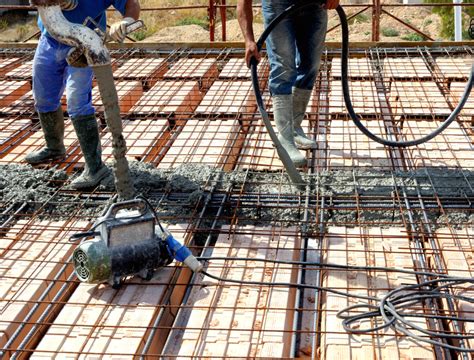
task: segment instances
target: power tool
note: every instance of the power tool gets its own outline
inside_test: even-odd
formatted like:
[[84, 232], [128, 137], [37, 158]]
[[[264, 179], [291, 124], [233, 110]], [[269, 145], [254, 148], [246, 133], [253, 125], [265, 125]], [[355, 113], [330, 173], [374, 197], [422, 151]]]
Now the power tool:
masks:
[[83, 240], [74, 251], [73, 258], [75, 273], [80, 281], [90, 283], [108, 283], [115, 288], [119, 287], [125, 277], [137, 275], [146, 280], [150, 280], [160, 268], [168, 265], [175, 259], [185, 264], [194, 271], [199, 273], [202, 269], [202, 265], [192, 254], [188, 248], [181, 244], [162, 226], [149, 202], [144, 198], [139, 197], [133, 200], [116, 203], [110, 206], [104, 216], [98, 218], [90, 231], [73, 235], [71, 241]]

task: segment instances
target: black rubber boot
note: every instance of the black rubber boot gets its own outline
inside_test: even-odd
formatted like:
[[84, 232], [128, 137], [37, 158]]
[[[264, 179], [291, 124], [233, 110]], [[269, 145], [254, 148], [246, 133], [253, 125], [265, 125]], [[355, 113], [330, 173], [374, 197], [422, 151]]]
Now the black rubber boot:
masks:
[[95, 114], [82, 116], [72, 118], [72, 122], [74, 126], [81, 148], [85, 161], [85, 167], [83, 173], [73, 181], [71, 183], [71, 187], [77, 190], [95, 187], [109, 174], [109, 170], [102, 161], [101, 156], [101, 146], [97, 121]]
[[64, 145], [64, 116], [61, 106], [55, 112], [39, 113], [39, 118], [46, 142], [46, 146], [37, 151], [30, 153], [25, 157], [25, 161], [32, 165], [37, 164], [54, 161], [63, 158], [66, 152]]

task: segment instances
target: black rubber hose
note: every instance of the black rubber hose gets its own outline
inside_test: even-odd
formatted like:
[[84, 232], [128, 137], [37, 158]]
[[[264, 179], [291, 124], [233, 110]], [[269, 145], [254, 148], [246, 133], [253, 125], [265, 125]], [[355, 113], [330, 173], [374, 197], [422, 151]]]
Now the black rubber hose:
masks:
[[[349, 37], [348, 23], [343, 7], [339, 6], [336, 9], [340, 19], [342, 31], [342, 50], [341, 59], [343, 96], [349, 115], [359, 130], [372, 140], [386, 146], [395, 147], [406, 147], [420, 145], [434, 138], [446, 129], [456, 118], [464, 106], [472, 89], [474, 81], [474, 65], [473, 63], [468, 81], [460, 101], [454, 110], [442, 124], [435, 130], [427, 135], [415, 140], [405, 141], [393, 141], [382, 138], [374, 134], [362, 124], [360, 117], [356, 114], [351, 101], [348, 80]], [[275, 18], [268, 26], [257, 41], [257, 45], [259, 52], [262, 48], [263, 44], [273, 29], [284, 19], [298, 11], [311, 6], [321, 6], [321, 3], [317, 1], [305, 1], [292, 5]], [[260, 112], [263, 117], [266, 112], [261, 93], [258, 85], [257, 62], [255, 58], [251, 59], [252, 80], [257, 103]]]

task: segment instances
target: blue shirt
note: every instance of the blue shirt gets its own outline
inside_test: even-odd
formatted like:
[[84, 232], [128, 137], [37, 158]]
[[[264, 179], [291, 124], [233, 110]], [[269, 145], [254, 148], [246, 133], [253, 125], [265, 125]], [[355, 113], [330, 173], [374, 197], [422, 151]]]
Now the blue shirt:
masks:
[[[123, 15], [125, 14], [125, 9], [127, 0], [78, 0], [78, 5], [73, 11], [62, 11], [66, 19], [73, 23], [83, 24], [87, 17], [91, 17], [100, 27], [103, 32], [106, 28], [106, 9], [112, 6], [116, 9]], [[40, 18], [38, 20], [38, 25], [42, 34], [47, 35], [48, 34]], [[88, 26], [94, 30], [95, 26], [89, 22]]]

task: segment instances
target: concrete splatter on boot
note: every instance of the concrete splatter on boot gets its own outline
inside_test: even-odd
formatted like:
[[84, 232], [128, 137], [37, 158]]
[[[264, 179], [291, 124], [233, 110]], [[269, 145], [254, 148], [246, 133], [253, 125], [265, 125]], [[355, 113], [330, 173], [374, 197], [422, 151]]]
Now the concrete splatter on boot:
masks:
[[296, 147], [294, 139], [293, 116], [293, 104], [292, 95], [274, 95], [273, 100], [274, 120], [279, 133], [278, 137], [283, 147], [287, 152], [296, 167], [301, 167], [306, 165], [307, 161], [305, 157]]
[[85, 169], [81, 175], [71, 182], [71, 187], [77, 190], [95, 187], [108, 175], [110, 170], [103, 164], [101, 157], [101, 146], [97, 121], [94, 113], [93, 115], [74, 117], [72, 120], [85, 160]]
[[46, 146], [37, 151], [30, 153], [25, 157], [25, 161], [32, 165], [37, 164], [54, 161], [55, 160], [61, 159], [65, 156], [64, 137], [64, 116], [61, 106], [55, 112], [39, 113], [39, 118], [46, 142]]
[[295, 142], [296, 146], [300, 149], [312, 149], [317, 147], [317, 143], [311, 139], [305, 134], [301, 125], [308, 105], [312, 90], [306, 90], [294, 87], [293, 90], [293, 116], [294, 122]]

